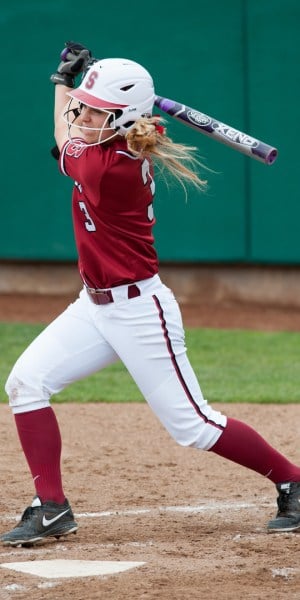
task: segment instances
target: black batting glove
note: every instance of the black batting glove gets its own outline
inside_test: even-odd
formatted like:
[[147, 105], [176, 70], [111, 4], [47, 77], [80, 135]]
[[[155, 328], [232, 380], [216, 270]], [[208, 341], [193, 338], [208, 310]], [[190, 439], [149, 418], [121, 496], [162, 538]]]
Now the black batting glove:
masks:
[[71, 88], [75, 88], [75, 77], [79, 74], [84, 72], [88, 68], [91, 58], [91, 52], [84, 46], [78, 43], [72, 42], [65, 42], [65, 47], [60, 56], [61, 60], [55, 73], [51, 75], [50, 80], [55, 84], [64, 85]]
[[52, 156], [55, 160], [59, 160], [60, 154], [60, 153], [59, 149], [57, 145], [55, 145], [55, 146], [51, 148], [50, 152]]

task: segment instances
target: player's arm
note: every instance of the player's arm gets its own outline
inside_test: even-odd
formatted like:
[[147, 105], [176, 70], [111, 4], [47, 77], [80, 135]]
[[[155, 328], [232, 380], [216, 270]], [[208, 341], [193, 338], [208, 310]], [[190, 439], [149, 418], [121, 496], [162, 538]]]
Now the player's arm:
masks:
[[54, 115], [54, 135], [57, 146], [59, 151], [60, 151], [66, 141], [67, 141], [68, 137], [67, 125], [63, 118], [63, 113], [67, 103], [71, 99], [66, 93], [72, 89], [64, 85], [56, 85], [55, 88]]
[[63, 118], [63, 111], [69, 99], [66, 93], [75, 87], [75, 77], [87, 69], [91, 56], [91, 52], [84, 46], [78, 43], [72, 42], [66, 42], [65, 49], [61, 52], [60, 57], [61, 61], [58, 66], [57, 71], [51, 75], [50, 79], [55, 85], [54, 121], [54, 135], [59, 152], [67, 139], [67, 126]]

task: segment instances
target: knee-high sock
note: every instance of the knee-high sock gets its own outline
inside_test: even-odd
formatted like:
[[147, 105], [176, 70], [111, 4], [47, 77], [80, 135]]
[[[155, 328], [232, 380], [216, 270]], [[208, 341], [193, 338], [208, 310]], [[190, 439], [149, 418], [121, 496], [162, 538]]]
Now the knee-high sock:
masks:
[[16, 414], [15, 420], [20, 441], [32, 475], [36, 491], [42, 502], [49, 500], [59, 503], [63, 503], [65, 498], [62, 485], [60, 465], [61, 449], [61, 437], [56, 417], [52, 408], [48, 407], [39, 410]]
[[273, 483], [277, 483], [291, 481], [296, 482], [300, 481], [300, 468], [291, 462], [266, 442], [263, 437], [252, 428], [246, 424], [233, 418], [228, 418], [227, 426], [216, 443], [210, 450], [211, 451], [227, 459], [253, 470], [270, 479]]

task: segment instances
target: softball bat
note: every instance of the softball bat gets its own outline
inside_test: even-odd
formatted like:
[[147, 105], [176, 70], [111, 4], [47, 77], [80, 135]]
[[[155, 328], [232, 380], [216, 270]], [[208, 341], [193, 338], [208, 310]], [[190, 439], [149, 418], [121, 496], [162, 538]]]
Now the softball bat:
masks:
[[[271, 165], [276, 160], [278, 153], [277, 149], [249, 135], [195, 109], [173, 100], [160, 96], [156, 95], [154, 103], [159, 109], [173, 118], [194, 129], [248, 156], [266, 164]], [[61, 60], [66, 61], [72, 59], [74, 56], [68, 47], [61, 52]], [[90, 65], [96, 60], [92, 56], [90, 60]]]
[[278, 153], [277, 149], [255, 138], [197, 110], [173, 100], [160, 96], [156, 95], [154, 104], [161, 110], [170, 116], [188, 126], [242, 153], [270, 166], [276, 160]]

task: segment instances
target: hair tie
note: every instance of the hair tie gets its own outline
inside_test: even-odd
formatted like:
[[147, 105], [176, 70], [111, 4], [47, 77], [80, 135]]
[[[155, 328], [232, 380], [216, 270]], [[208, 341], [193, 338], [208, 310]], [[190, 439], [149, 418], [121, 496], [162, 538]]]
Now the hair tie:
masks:
[[[156, 130], [160, 135], [164, 135], [166, 130], [164, 126], [160, 125], [158, 121], [154, 123], [154, 125]], [[161, 115], [155, 115], [159, 120], [160, 116]]]

